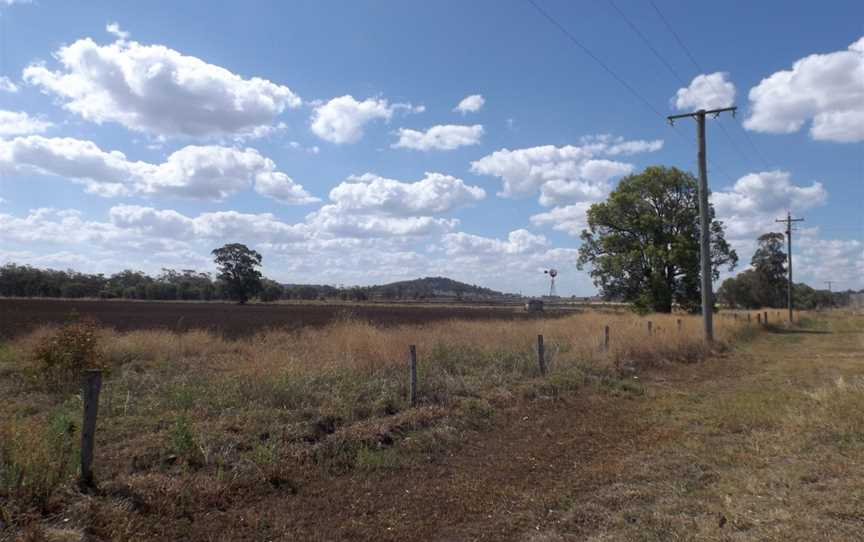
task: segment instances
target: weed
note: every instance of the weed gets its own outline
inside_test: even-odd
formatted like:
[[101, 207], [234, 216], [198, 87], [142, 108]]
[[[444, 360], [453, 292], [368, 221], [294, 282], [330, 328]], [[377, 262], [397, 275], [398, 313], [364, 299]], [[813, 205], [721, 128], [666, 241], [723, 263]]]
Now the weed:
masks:
[[76, 439], [77, 428], [70, 415], [61, 406], [44, 421], [33, 418], [13, 418], [0, 424], [0, 496], [0, 500], [7, 499], [22, 508], [33, 508], [44, 510], [55, 492], [75, 472], [78, 451]]
[[98, 344], [97, 329], [92, 321], [76, 321], [67, 324], [42, 338], [32, 351], [31, 358], [33, 364], [31, 372], [35, 380], [52, 390], [68, 389], [77, 385], [82, 371], [88, 368], [104, 368], [103, 356]]

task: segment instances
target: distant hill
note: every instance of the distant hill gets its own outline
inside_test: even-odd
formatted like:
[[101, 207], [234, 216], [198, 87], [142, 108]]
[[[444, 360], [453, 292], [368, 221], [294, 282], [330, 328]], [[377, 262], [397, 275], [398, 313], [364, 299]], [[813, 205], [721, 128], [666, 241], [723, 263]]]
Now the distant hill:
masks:
[[370, 287], [370, 291], [374, 297], [388, 299], [409, 299], [446, 297], [484, 299], [502, 298], [512, 296], [507, 294], [487, 288], [468, 284], [444, 277], [427, 277], [411, 280], [401, 281]]
[[296, 299], [311, 299], [332, 298], [401, 300], [446, 298], [472, 300], [492, 300], [518, 297], [513, 294], [508, 294], [475, 285], [466, 284], [446, 277], [427, 277], [412, 280], [400, 281], [386, 284], [361, 287], [340, 288], [324, 285], [284, 284], [286, 297]]

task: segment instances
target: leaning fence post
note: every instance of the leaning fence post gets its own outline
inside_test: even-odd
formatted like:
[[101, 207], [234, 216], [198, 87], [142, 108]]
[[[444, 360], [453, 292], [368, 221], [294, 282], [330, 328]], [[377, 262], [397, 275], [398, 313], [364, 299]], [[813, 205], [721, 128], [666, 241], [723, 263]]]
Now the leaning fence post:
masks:
[[543, 335], [538, 333], [538, 342], [537, 346], [538, 358], [538, 362], [541, 375], [546, 375], [545, 349], [544, 348]]
[[415, 345], [409, 345], [409, 360], [410, 382], [410, 403], [412, 407], [416, 406], [417, 400], [417, 370], [416, 347]]
[[83, 487], [92, 487], [94, 483], [92, 464], [94, 456], [96, 423], [97, 419], [99, 397], [102, 381], [102, 371], [97, 369], [84, 370], [82, 382], [83, 416], [81, 438], [81, 452], [80, 456], [81, 464], [81, 475], [80, 482]]
[[607, 351], [609, 350], [610, 336], [610, 326], [606, 325], [604, 329], [604, 350]]

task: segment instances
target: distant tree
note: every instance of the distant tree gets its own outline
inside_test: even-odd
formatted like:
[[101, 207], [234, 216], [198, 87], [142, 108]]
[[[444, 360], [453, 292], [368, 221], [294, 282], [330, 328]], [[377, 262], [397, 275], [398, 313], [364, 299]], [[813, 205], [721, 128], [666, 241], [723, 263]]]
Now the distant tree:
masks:
[[[581, 233], [582, 245], [579, 250], [578, 269], [590, 264], [590, 274], [606, 299], [620, 299], [633, 303], [637, 309], [671, 312], [674, 303], [692, 312], [701, 306], [700, 279], [699, 226], [697, 183], [693, 175], [677, 169], [656, 166], [647, 168], [643, 172], [623, 178], [605, 202], [592, 205], [587, 214], [589, 228]], [[714, 218], [714, 208], [710, 206], [712, 279], [718, 278], [720, 267], [734, 268], [738, 258], [725, 239], [722, 222]]]
[[758, 283], [756, 272], [750, 268], [733, 277], [727, 278], [722, 284], [717, 293], [718, 299], [723, 303], [731, 307], [735, 308], [756, 309], [762, 306], [757, 297], [758, 289]]
[[219, 270], [218, 278], [224, 282], [225, 287], [228, 298], [243, 304], [252, 296], [258, 293], [261, 288], [261, 273], [258, 269], [261, 265], [262, 257], [258, 252], [250, 249], [245, 244], [233, 243], [213, 250], [214, 260]]
[[785, 266], [788, 258], [783, 249], [785, 237], [780, 233], [765, 233], [758, 238], [758, 246], [751, 260], [751, 265], [756, 275], [756, 281], [754, 293], [759, 305], [766, 307], [785, 307], [787, 282]]
[[268, 279], [264, 279], [261, 281], [262, 285], [259, 296], [262, 302], [272, 302], [277, 301], [282, 298], [284, 289], [278, 282]]

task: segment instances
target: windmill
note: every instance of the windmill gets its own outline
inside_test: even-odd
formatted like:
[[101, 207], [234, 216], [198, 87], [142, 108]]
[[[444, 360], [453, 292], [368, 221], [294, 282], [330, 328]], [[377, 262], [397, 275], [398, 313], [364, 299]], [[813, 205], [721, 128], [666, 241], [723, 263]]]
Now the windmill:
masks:
[[552, 297], [558, 296], [557, 295], [555, 284], [555, 280], [558, 274], [557, 269], [551, 268], [553, 269], [544, 270], [544, 274], [548, 274], [550, 278], [550, 287], [549, 296]]

